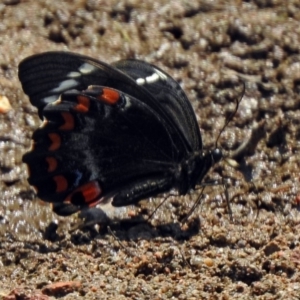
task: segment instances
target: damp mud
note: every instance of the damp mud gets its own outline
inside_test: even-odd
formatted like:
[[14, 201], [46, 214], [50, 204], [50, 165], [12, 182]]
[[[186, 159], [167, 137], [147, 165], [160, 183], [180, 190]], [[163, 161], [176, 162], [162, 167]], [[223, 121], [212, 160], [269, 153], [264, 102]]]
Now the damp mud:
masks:
[[[203, 1], [127, 0], [116, 1], [94, 0], [61, 1], [5, 0], [0, 3], [0, 158], [0, 296], [3, 300], [24, 299], [279, 299], [300, 299], [300, 142], [300, 5], [298, 0]], [[203, 182], [209, 183], [217, 181], [224, 184], [206, 186], [202, 193], [201, 186], [186, 196], [180, 197], [173, 193], [145, 200], [135, 206], [104, 211], [95, 209], [65, 218], [53, 214], [50, 206], [37, 199], [26, 179], [28, 175], [21, 156], [30, 148], [30, 139], [33, 132], [40, 124], [36, 108], [32, 107], [18, 80], [17, 67], [20, 61], [30, 55], [51, 50], [73, 51], [107, 62], [130, 58], [142, 59], [163, 69], [178, 81], [188, 96], [195, 110], [201, 131], [204, 151], [213, 150], [216, 146], [216, 141], [228, 117], [234, 112], [237, 100], [243, 96], [235, 116], [222, 133], [217, 144], [225, 154], [225, 158], [210, 171]], [[186, 222], [182, 222], [198, 197], [202, 200]], [[167, 197], [166, 201], [149, 221], [148, 218], [161, 201]]]

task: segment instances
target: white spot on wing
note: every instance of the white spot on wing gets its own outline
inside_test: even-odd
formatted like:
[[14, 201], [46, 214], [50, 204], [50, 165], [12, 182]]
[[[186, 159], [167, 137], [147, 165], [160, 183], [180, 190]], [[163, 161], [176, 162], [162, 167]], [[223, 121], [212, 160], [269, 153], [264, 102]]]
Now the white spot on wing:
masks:
[[152, 74], [151, 76], [147, 77], [146, 78], [146, 82], [149, 84], [153, 83], [159, 80], [160, 78], [158, 74], [156, 73]]
[[136, 78], [136, 82], [138, 85], [142, 85], [145, 84], [145, 79], [143, 78], [138, 78], [137, 80]]
[[46, 103], [51, 103], [56, 101], [57, 99], [57, 95], [53, 95], [51, 96], [50, 96], [43, 98], [43, 102]]
[[88, 74], [92, 72], [96, 69], [96, 67], [88, 63], [85, 63], [79, 67], [79, 72], [82, 74]]
[[59, 93], [70, 89], [77, 86], [78, 84], [78, 82], [76, 80], [72, 79], [67, 79], [69, 80], [65, 80], [60, 83], [59, 86], [51, 90], [51, 92], [57, 92]]
[[61, 97], [60, 95], [58, 99], [56, 97], [57, 100], [54, 101], [50, 104], [54, 105], [57, 105], [61, 103]]
[[67, 77], [72, 78], [76, 78], [81, 76], [81, 73], [80, 72], [76, 72], [72, 71], [74, 72], [69, 72], [67, 75]]
[[136, 83], [139, 85], [150, 84], [154, 83], [160, 80], [166, 80], [167, 78], [167, 76], [160, 71], [156, 69], [155, 68], [155, 73], [145, 78], [138, 78], [136, 79]]
[[131, 98], [125, 95], [124, 98], [125, 96], [125, 100], [126, 100], [124, 109], [126, 109], [130, 108], [132, 104], [130, 99]]

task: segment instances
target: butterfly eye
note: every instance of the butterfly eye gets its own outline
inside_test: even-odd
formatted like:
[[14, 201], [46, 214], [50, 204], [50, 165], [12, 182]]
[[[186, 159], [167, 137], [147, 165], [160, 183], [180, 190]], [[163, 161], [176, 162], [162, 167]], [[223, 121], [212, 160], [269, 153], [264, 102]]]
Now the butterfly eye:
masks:
[[218, 163], [223, 157], [223, 154], [221, 150], [217, 148], [211, 151], [212, 159], [214, 163]]

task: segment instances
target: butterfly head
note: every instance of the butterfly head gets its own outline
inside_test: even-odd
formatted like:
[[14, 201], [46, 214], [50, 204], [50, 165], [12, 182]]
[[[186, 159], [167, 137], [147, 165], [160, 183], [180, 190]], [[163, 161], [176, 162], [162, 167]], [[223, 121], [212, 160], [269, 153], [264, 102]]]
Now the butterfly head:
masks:
[[215, 148], [215, 149], [209, 152], [209, 153], [211, 156], [212, 164], [218, 163], [223, 157], [223, 154], [221, 149], [219, 148]]

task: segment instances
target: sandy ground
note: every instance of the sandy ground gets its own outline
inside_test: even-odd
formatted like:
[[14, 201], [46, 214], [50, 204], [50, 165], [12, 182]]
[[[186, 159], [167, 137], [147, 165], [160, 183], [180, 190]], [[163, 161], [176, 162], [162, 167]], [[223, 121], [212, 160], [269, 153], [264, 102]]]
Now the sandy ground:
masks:
[[[12, 107], [9, 112], [0, 114], [0, 184], [1, 190], [0, 213], [0, 296], [4, 299], [259, 299], [300, 299], [300, 252], [299, 239], [300, 219], [299, 167], [300, 109], [300, 0], [265, 0], [191, 1], [89, 0], [65, 1], [3, 0], [0, 5], [0, 99], [7, 97]], [[94, 222], [95, 213], [82, 219], [77, 216], [62, 218], [52, 213], [50, 207], [37, 199], [26, 181], [27, 171], [21, 160], [30, 145], [30, 137], [40, 123], [36, 111], [22, 91], [17, 76], [17, 65], [26, 56], [50, 50], [69, 50], [110, 62], [123, 58], [139, 58], [157, 65], [172, 75], [182, 85], [195, 109], [201, 130], [205, 150], [214, 149], [217, 137], [226, 119], [234, 109], [236, 100], [241, 96], [241, 80], [246, 84], [246, 91], [234, 119], [226, 128], [218, 143], [230, 161], [223, 160], [210, 171], [205, 181], [226, 179], [232, 213], [231, 219], [222, 186], [214, 186], [206, 189], [201, 204], [184, 225], [180, 222], [199, 195], [199, 189], [184, 197], [171, 196], [150, 221], [143, 222], [162, 199], [154, 198], [143, 202], [137, 207], [129, 207], [111, 212], [115, 219], [108, 227]]]

